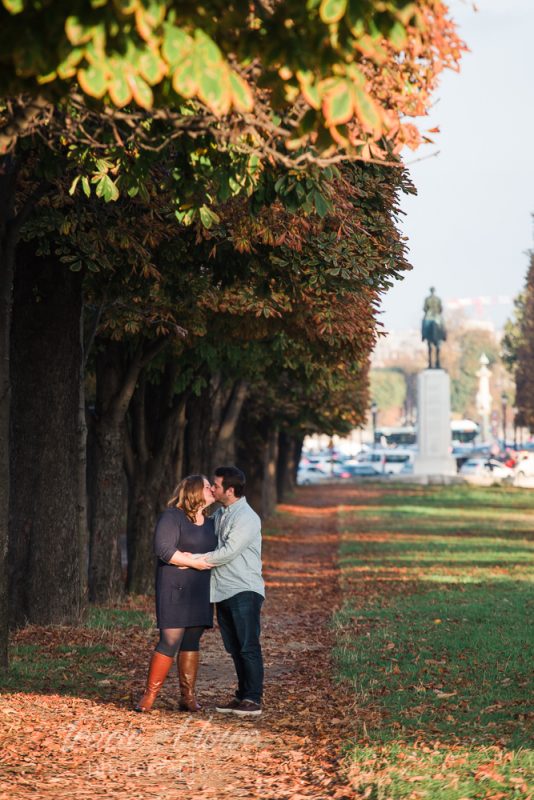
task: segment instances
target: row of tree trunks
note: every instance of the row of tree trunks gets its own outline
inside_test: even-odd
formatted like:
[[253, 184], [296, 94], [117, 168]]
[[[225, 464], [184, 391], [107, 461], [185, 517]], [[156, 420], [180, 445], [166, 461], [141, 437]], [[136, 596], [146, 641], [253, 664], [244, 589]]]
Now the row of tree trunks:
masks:
[[[15, 398], [11, 416], [13, 434], [11, 454], [13, 469], [10, 527], [10, 573], [12, 616], [17, 625], [27, 621], [39, 623], [70, 622], [83, 612], [87, 580], [90, 600], [103, 603], [119, 598], [125, 586], [121, 565], [121, 541], [127, 530], [128, 590], [139, 594], [153, 591], [152, 534], [155, 520], [175, 485], [184, 474], [203, 471], [209, 475], [221, 463], [239, 463], [248, 475], [248, 497], [263, 517], [273, 512], [279, 490], [281, 464], [290, 477], [293, 469], [286, 445], [280, 450], [278, 430], [268, 421], [243, 412], [248, 389], [243, 381], [225, 382], [221, 375], [212, 376], [200, 397], [176, 396], [174, 389], [178, 361], [169, 358], [162, 379], [149, 383], [146, 369], [166, 342], [144, 342], [134, 351], [122, 342], [96, 342], [96, 405], [90, 417], [89, 464], [86, 470], [86, 434], [83, 395], [82, 289], [80, 273], [71, 273], [53, 259], [37, 259], [29, 249], [19, 265], [11, 353], [16, 366], [11, 379]], [[90, 499], [86, 507], [85, 488], [86, 472]], [[242, 443], [236, 450], [238, 424]], [[84, 525], [88, 514], [90, 538]], [[281, 481], [289, 488], [291, 477]]]
[[81, 574], [85, 561], [86, 534], [79, 509], [86, 503], [80, 495], [80, 434], [79, 417], [81, 385], [80, 372], [83, 362], [80, 321], [82, 312], [82, 275], [67, 270], [53, 258], [36, 258], [31, 248], [19, 253], [14, 285], [14, 306], [11, 339], [11, 380], [12, 394], [10, 462], [11, 466], [9, 544], [11, 616], [16, 624], [31, 623], [43, 624], [75, 622], [83, 612], [85, 577]]

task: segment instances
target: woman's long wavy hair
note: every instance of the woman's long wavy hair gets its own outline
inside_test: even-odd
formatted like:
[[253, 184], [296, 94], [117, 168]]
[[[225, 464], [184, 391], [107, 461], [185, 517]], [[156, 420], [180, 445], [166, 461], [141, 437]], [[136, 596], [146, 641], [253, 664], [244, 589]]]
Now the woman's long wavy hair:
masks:
[[188, 476], [182, 479], [175, 489], [167, 503], [167, 507], [176, 507], [181, 509], [192, 522], [196, 522], [196, 514], [205, 503], [203, 493], [204, 487], [204, 483], [207, 479], [206, 476], [197, 474]]

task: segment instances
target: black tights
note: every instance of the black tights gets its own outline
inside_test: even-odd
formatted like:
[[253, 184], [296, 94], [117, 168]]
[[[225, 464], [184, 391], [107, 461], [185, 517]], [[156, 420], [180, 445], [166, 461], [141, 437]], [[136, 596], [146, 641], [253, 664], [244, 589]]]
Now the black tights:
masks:
[[196, 626], [198, 627], [174, 628], [170, 628], [160, 629], [160, 639], [156, 647], [156, 651], [170, 657], [174, 657], [178, 651], [199, 651], [200, 639], [204, 631], [204, 626]]

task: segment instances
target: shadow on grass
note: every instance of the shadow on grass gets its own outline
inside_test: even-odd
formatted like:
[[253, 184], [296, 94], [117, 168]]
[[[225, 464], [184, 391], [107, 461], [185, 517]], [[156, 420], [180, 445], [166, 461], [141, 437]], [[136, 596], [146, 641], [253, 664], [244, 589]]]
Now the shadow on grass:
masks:
[[150, 614], [138, 610], [98, 607], [90, 607], [86, 626], [76, 628], [60, 627], [29, 627], [16, 632], [10, 652], [10, 664], [8, 672], [0, 677], [0, 693], [14, 692], [67, 695], [88, 698], [105, 702], [124, 700], [129, 690], [129, 683], [132, 678], [127, 648], [134, 642], [139, 642], [141, 647], [146, 647], [147, 631], [153, 629], [154, 623]]

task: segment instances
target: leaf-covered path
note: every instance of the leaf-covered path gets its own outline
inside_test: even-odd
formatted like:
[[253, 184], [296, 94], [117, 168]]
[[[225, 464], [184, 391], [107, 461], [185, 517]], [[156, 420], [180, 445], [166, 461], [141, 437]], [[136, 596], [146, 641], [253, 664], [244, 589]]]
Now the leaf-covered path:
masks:
[[[214, 704], [233, 690], [233, 669], [216, 630], [204, 635], [199, 693], [205, 709], [198, 715], [179, 713], [177, 708], [177, 681], [175, 673], [168, 681], [152, 714], [144, 716], [131, 712], [132, 700], [142, 688], [147, 663], [154, 641], [154, 630], [141, 627], [26, 629], [17, 635], [17, 653], [41, 657], [43, 653], [61, 654], [60, 674], [48, 683], [36, 677], [4, 691], [0, 698], [1, 733], [0, 800], [43, 798], [167, 798], [259, 798], [297, 800], [301, 798], [347, 798], [355, 796], [344, 780], [339, 752], [344, 738], [349, 734], [354, 714], [344, 690], [332, 682], [330, 619], [340, 597], [336, 563], [338, 546], [336, 488], [300, 491], [294, 505], [281, 507], [282, 512], [267, 527], [264, 555], [268, 594], [263, 616], [263, 640], [266, 669], [266, 696], [263, 717], [253, 722], [215, 713]], [[99, 656], [104, 659], [96, 671], [90, 667]], [[113, 664], [105, 673], [106, 657]], [[40, 680], [39, 691], [31, 689]]]

